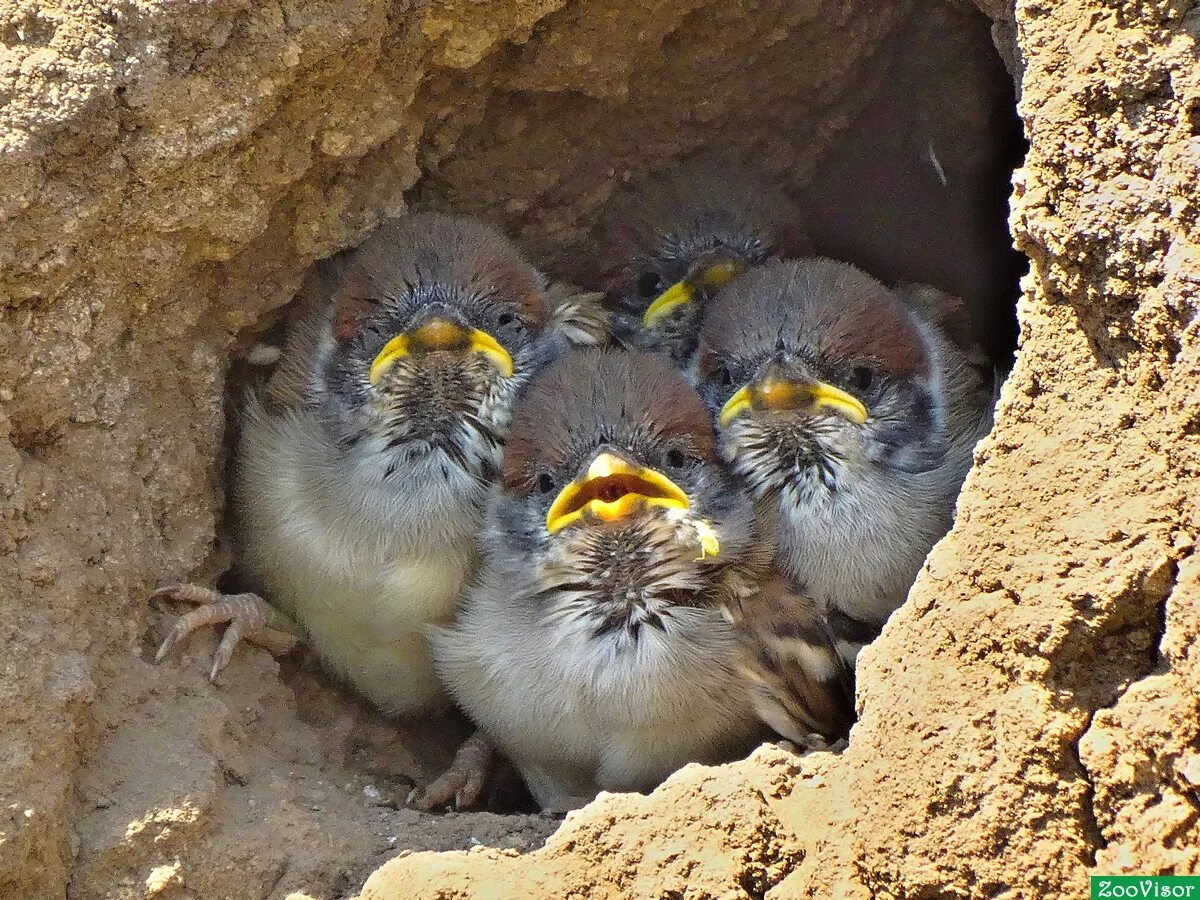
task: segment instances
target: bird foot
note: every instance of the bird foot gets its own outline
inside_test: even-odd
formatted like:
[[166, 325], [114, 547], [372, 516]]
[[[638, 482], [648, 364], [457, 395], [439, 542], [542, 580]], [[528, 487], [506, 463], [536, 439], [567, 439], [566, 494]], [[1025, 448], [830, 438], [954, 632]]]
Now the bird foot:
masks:
[[826, 751], [836, 753], [843, 751], [848, 747], [848, 741], [844, 739], [829, 741], [817, 735], [811, 735], [806, 743], [800, 743], [787, 739], [779, 739], [774, 742], [778, 748], [794, 755], [803, 756], [810, 752]]
[[453, 800], [455, 810], [463, 810], [474, 806], [480, 798], [488, 776], [494, 751], [491, 744], [481, 731], [477, 731], [460, 746], [450, 767], [426, 788], [415, 788], [409, 795], [406, 802], [409, 807], [428, 812]]
[[178, 618], [156, 653], [154, 662], [159, 664], [171, 649], [197, 630], [208, 625], [227, 624], [224, 633], [212, 657], [209, 679], [215, 685], [217, 676], [227, 665], [237, 644], [244, 638], [261, 645], [276, 655], [287, 653], [299, 643], [299, 633], [295, 626], [256, 594], [248, 593], [228, 595], [196, 585], [185, 584], [164, 587], [155, 591], [151, 599], [165, 598], [198, 604], [196, 608]]

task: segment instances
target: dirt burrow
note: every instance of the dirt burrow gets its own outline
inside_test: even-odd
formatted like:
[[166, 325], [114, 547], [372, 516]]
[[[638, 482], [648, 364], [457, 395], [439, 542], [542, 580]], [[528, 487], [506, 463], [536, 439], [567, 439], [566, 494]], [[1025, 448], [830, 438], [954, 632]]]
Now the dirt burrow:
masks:
[[[1195, 12], [1190, 3], [1147, 3], [1132, 12], [1092, 0], [1040, 5], [935, 3], [793, 0], [637, 5], [601, 0], [382, 2], [101, 3], [0, 5], [0, 144], [0, 479], [4, 500], [0, 526], [0, 660], [0, 896], [345, 896], [382, 860], [401, 854], [369, 880], [367, 895], [809, 896], [1040, 895], [1081, 892], [1086, 872], [1199, 869], [1195, 524], [1197, 328]], [[217, 577], [230, 558], [220, 536], [226, 375], [230, 361], [290, 298], [310, 262], [359, 241], [380, 219], [413, 206], [472, 212], [500, 222], [549, 270], [568, 275], [586, 258], [588, 226], [628, 178], [713, 146], [758, 157], [807, 205], [820, 249], [863, 263], [888, 278], [921, 278], [965, 295], [998, 355], [1011, 339], [1012, 262], [1002, 229], [1012, 87], [1000, 60], [1015, 74], [1031, 153], [1017, 176], [1013, 234], [1034, 265], [1020, 305], [1021, 351], [949, 538], [937, 548], [910, 601], [861, 664], [860, 723], [845, 754], [795, 758], [769, 747], [732, 767], [685, 769], [651, 797], [606, 797], [560, 824], [537, 815], [426, 816], [395, 808], [408, 787], [435, 772], [466, 728], [461, 721], [389, 723], [332, 685], [302, 657], [282, 663], [244, 646], [216, 688], [203, 678], [211, 643], [198, 639], [160, 668], [147, 663], [169, 612], [145, 604], [156, 583]]]

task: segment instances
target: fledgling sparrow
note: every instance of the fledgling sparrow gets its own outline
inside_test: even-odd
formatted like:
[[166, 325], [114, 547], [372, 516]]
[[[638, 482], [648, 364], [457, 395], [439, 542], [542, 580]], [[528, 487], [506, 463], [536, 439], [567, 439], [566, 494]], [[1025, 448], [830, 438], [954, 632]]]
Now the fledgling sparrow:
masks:
[[500, 491], [490, 504], [482, 540], [487, 560], [452, 626], [437, 630], [432, 643], [439, 670], [461, 705], [518, 766], [535, 798], [546, 810], [574, 809], [602, 790], [648, 790], [688, 761], [719, 762], [749, 748], [760, 735], [741, 670], [739, 631], [722, 615], [721, 606], [753, 592], [759, 575], [768, 570], [775, 546], [757, 528], [751, 504], [717, 461], [711, 422], [699, 396], [662, 355], [608, 350], [572, 353], [534, 378], [515, 407]]
[[720, 159], [706, 157], [689, 162], [668, 175], [648, 177], [634, 184], [614, 205], [601, 224], [597, 256], [599, 272], [590, 279], [595, 289], [605, 291], [614, 310], [614, 337], [633, 346], [668, 353], [679, 367], [690, 375], [704, 306], [714, 293], [744, 271], [777, 256], [794, 257], [810, 252], [810, 244], [803, 227], [800, 210], [764, 175]]
[[210, 670], [214, 680], [241, 637], [262, 638], [276, 628], [304, 638], [331, 671], [387, 713], [409, 713], [438, 707], [447, 700], [431, 661], [424, 628], [451, 619], [463, 584], [477, 563], [477, 534], [486, 498], [500, 471], [502, 449], [514, 397], [528, 376], [600, 322], [578, 298], [549, 299], [544, 279], [506, 238], [476, 220], [420, 213], [384, 225], [361, 246], [326, 265], [307, 285], [280, 364], [266, 390], [248, 398], [241, 417], [232, 483], [240, 580], [260, 593], [228, 597], [190, 585], [162, 589], [159, 593], [203, 604], [178, 620], [156, 656], [160, 661], [173, 644], [204, 624], [229, 623]]
[[990, 426], [990, 389], [979, 370], [927, 319], [881, 283], [853, 266], [827, 259], [767, 263], [733, 283], [710, 303], [700, 338], [701, 391], [717, 419], [719, 452], [757, 499], [773, 504], [781, 525], [777, 568], [819, 606], [848, 665], [903, 601], [931, 547], [951, 526], [955, 499], [972, 461], [973, 446]]

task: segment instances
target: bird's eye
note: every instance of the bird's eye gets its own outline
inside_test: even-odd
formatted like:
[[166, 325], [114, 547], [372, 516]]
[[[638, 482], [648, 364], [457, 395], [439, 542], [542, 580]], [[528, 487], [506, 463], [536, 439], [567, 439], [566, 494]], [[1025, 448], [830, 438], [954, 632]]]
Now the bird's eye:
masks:
[[537, 489], [543, 494], [550, 494], [554, 489], [555, 485], [554, 480], [550, 474], [543, 472], [538, 475], [536, 481]]
[[500, 314], [497, 320], [498, 324], [502, 327], [512, 324], [515, 320], [515, 316], [510, 313], [505, 312]]
[[655, 272], [647, 272], [640, 277], [637, 283], [639, 294], [644, 298], [652, 298], [661, 292], [662, 276]]
[[665, 460], [668, 466], [674, 468], [680, 468], [685, 465], [687, 458], [685, 453], [680, 448], [672, 448], [666, 453]]
[[868, 368], [864, 366], [858, 366], [853, 369], [851, 375], [851, 386], [858, 391], [864, 391], [870, 388], [873, 382], [874, 378], [873, 372]]
[[714, 371], [712, 376], [716, 383], [724, 387], [730, 386], [733, 382], [732, 376], [727, 366], [722, 365], [717, 367]]

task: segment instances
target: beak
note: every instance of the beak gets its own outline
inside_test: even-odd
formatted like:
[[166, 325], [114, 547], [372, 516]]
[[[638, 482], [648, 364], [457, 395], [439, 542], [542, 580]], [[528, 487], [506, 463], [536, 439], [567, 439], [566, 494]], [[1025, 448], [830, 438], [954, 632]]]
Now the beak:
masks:
[[715, 290], [726, 285], [745, 270], [744, 264], [735, 260], [722, 260], [704, 266], [670, 287], [657, 298], [648, 308], [644, 314], [642, 322], [643, 328], [648, 329], [654, 327], [677, 307], [695, 302], [695, 296], [698, 291], [706, 289]]
[[822, 408], [830, 409], [854, 424], [861, 425], [867, 421], [868, 411], [861, 401], [852, 395], [832, 385], [820, 381], [796, 380], [771, 376], [743, 387], [734, 393], [721, 409], [718, 419], [720, 427], [726, 427], [741, 414], [751, 409], [765, 409], [775, 411]]
[[441, 318], [432, 318], [413, 330], [399, 334], [386, 343], [370, 366], [369, 377], [371, 384], [375, 385], [386, 371], [401, 357], [424, 352], [457, 350], [482, 353], [492, 362], [504, 377], [510, 377], [514, 371], [511, 355], [492, 336], [478, 329], [469, 329]]
[[596, 456], [584, 474], [562, 489], [551, 505], [546, 518], [548, 533], [553, 534], [588, 516], [609, 522], [627, 518], [645, 505], [688, 511], [690, 503], [686, 493], [667, 477], [654, 470], [636, 466], [610, 453], [603, 452]]

